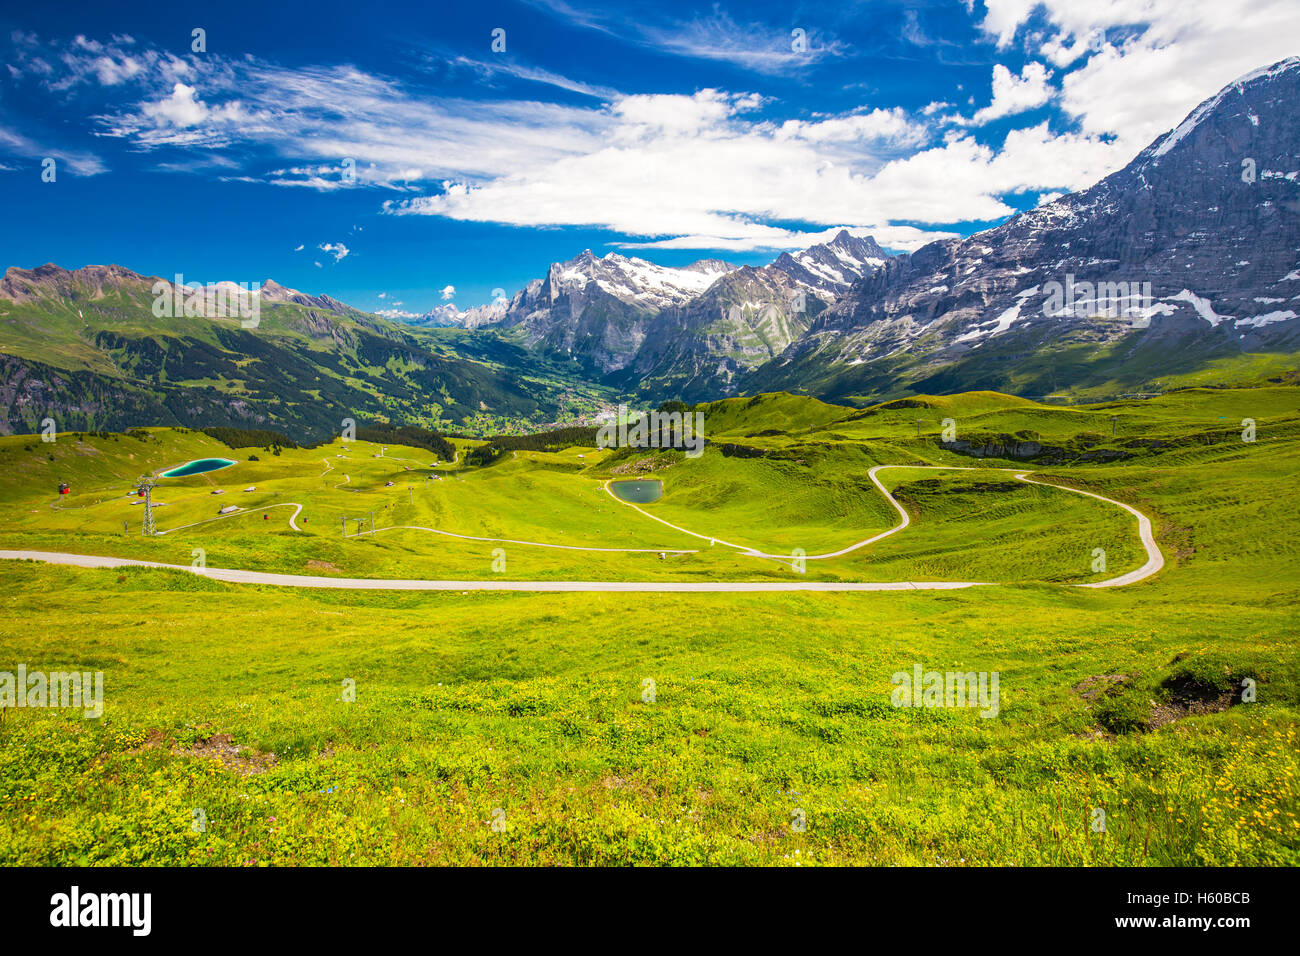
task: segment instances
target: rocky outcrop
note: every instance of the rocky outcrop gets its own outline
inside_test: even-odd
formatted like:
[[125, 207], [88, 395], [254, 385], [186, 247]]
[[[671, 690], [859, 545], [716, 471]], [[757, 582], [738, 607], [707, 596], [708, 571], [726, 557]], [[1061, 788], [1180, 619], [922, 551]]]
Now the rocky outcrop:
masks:
[[1117, 449], [1092, 447], [1100, 442], [1096, 437], [1076, 436], [1068, 446], [1045, 445], [1036, 440], [1004, 434], [998, 436], [937, 442], [938, 446], [946, 451], [979, 459], [992, 458], [1016, 461], [1030, 461], [1042, 464], [1060, 464], [1074, 462], [1104, 463], [1133, 457], [1132, 453]]

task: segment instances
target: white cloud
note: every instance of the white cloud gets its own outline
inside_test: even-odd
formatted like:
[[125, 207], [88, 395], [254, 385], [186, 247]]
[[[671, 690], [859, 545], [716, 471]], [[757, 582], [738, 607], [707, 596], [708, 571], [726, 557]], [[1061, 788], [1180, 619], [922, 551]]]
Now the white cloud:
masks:
[[780, 130], [782, 135], [815, 143], [861, 143], [886, 142], [895, 147], [919, 146], [929, 138], [929, 132], [926, 127], [912, 120], [901, 108], [885, 109], [877, 108], [868, 112], [859, 112], [811, 121], [790, 120], [782, 124]]
[[319, 244], [317, 248], [333, 257], [335, 262], [339, 262], [350, 254], [350, 250], [346, 246], [341, 243], [326, 243]]
[[998, 151], [957, 130], [942, 145], [913, 151], [926, 132], [900, 112], [886, 110], [778, 124], [745, 120], [746, 99], [705, 90], [693, 97], [642, 97], [625, 109], [616, 109], [605, 147], [480, 183], [448, 181], [440, 195], [386, 204], [391, 211], [524, 225], [582, 224], [649, 238], [626, 245], [637, 248], [708, 248], [738, 250], [803, 247], [818, 230], [773, 227], [772, 222], [791, 221], [872, 233], [890, 248], [913, 249], [951, 231], [897, 225], [997, 220], [1015, 211], [1000, 197], [1007, 194], [1083, 188], [1131, 158], [1097, 137], [1052, 134], [1046, 123], [1010, 133]]
[[195, 98], [195, 88], [177, 81], [171, 94], [158, 102], [142, 104], [141, 110], [144, 115], [152, 118], [161, 125], [168, 124], [177, 127], [188, 127], [196, 125], [208, 115], [207, 107]]
[[440, 292], [442, 300], [450, 300], [454, 298], [456, 289], [451, 285], [447, 285]]
[[468, 177], [446, 181], [441, 194], [386, 204], [390, 211], [529, 225], [580, 224], [602, 226], [634, 236], [694, 238], [673, 240], [676, 248], [689, 241], [721, 249], [794, 247], [803, 233], [764, 225], [765, 220], [784, 219], [830, 226], [886, 227], [889, 214], [875, 207], [868, 187], [870, 173], [927, 139], [926, 128], [899, 110], [878, 109], [778, 123], [748, 118], [763, 102], [756, 95], [704, 90], [692, 95], [642, 95], [623, 97], [606, 111], [600, 147], [578, 151], [548, 163], [520, 156], [520, 166], [507, 175], [476, 181]]
[[[299, 162], [266, 176], [274, 184], [303, 186], [325, 191], [352, 185], [388, 185], [453, 176], [497, 176], [518, 168], [522, 162], [542, 162], [577, 151], [600, 147], [599, 130], [610, 122], [607, 110], [525, 101], [469, 101], [416, 97], [392, 81], [347, 67], [288, 69], [252, 60], [242, 62], [237, 74], [212, 57], [192, 83], [179, 84], [165, 99], [98, 118], [107, 135], [128, 139], [144, 150], [171, 145], [220, 147], [234, 143], [253, 142]], [[341, 159], [353, 159], [355, 180], [343, 180]]]
[[[706, 89], [690, 94], [617, 95], [601, 105], [580, 107], [500, 98], [470, 102], [416, 94], [396, 82], [348, 67], [285, 68], [248, 58], [235, 67], [213, 55], [190, 61], [191, 74], [137, 108], [101, 117], [105, 131], [146, 150], [168, 146], [254, 145], [289, 160], [259, 177], [246, 170], [240, 178], [325, 191], [375, 185], [426, 192], [430, 182], [443, 184], [428, 195], [384, 204], [387, 211], [528, 226], [577, 225], [603, 227], [663, 248], [773, 249], [799, 247], [822, 230], [849, 226], [895, 248], [911, 249], [950, 231], [945, 224], [998, 218], [1012, 211], [998, 196], [1007, 191], [1074, 188], [1108, 150], [1077, 136], [1055, 151], [1044, 128], [1008, 138], [1003, 157], [955, 129], [936, 147], [942, 102], [919, 114], [871, 103], [840, 113], [779, 116], [783, 104], [753, 93]], [[1040, 95], [1047, 71], [1039, 65], [995, 88], [997, 109], [1015, 109]], [[350, 158], [354, 180], [344, 176], [343, 157]]]
[[497, 55], [485, 60], [471, 58], [439, 47], [428, 47], [429, 58], [438, 67], [446, 66], [471, 70], [486, 80], [504, 77], [536, 83], [600, 99], [608, 99], [617, 95], [617, 91], [608, 87], [586, 83], [550, 71], [525, 64]]
[[1072, 64], [1087, 52], [1097, 34], [1091, 34], [1076, 38], [1071, 42], [1067, 42], [1070, 38], [1064, 34], [1060, 34], [1045, 42], [1041, 48], [1040, 53], [1058, 67], [1066, 67]]
[[756, 23], [739, 24], [717, 6], [710, 15], [687, 22], [661, 26], [636, 20], [641, 36], [647, 44], [669, 53], [699, 59], [718, 60], [762, 73], [785, 73], [823, 59], [841, 55], [844, 48], [837, 40], [819, 35], [812, 29], [794, 24], [789, 28], [775, 29]]
[[131, 56], [125, 56], [118, 60], [110, 56], [103, 56], [95, 59], [93, 65], [96, 75], [102, 85], [116, 85], [124, 82], [137, 75], [144, 68], [140, 62]]
[[[1011, 43], [1036, 6], [1056, 32], [1040, 51], [1058, 64], [1081, 44], [1094, 50], [1082, 65], [1063, 76], [1060, 104], [1088, 135], [1115, 135], [1131, 156], [1178, 123], [1201, 102], [1245, 73], [1295, 54], [1300, 33], [1300, 5], [1291, 0], [1095, 0], [1086, 4], [1071, 0], [985, 0], [988, 12], [982, 26], [1004, 47]], [[1036, 31], [1025, 30], [1027, 40]]]
[[[1005, 48], [1011, 43], [1018, 28], [1035, 8], [1042, 4], [1043, 0], [985, 0], [986, 14], [981, 26], [984, 31], [996, 36], [999, 49]], [[1104, 4], [1107, 0], [1093, 0], [1099, 5]]]
[[971, 122], [976, 125], [982, 125], [996, 119], [1030, 110], [1046, 104], [1054, 93], [1047, 81], [1051, 75], [1041, 63], [1032, 62], [1025, 65], [1018, 77], [1002, 64], [994, 64], [992, 76], [992, 104], [976, 112]]

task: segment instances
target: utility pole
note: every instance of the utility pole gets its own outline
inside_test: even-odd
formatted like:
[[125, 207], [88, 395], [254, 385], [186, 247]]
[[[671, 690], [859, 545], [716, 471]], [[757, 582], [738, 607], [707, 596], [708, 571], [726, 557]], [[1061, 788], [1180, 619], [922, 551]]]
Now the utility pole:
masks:
[[140, 490], [144, 499], [144, 514], [142, 524], [142, 536], [155, 536], [157, 532], [153, 513], [152, 492], [156, 479], [152, 476], [145, 476], [140, 479]]
[[920, 439], [921, 435], [921, 427], [924, 420], [918, 419], [915, 421], [917, 432], [917, 438]]
[[1112, 427], [1112, 437], [1115, 437], [1116, 433], [1118, 417], [1117, 415], [1111, 415]]
[[370, 522], [370, 531], [372, 538], [375, 532], [374, 527], [373, 510], [369, 512]]
[[346, 516], [343, 516], [341, 520], [342, 522], [342, 533], [345, 538], [347, 536], [346, 527], [346, 520], [347, 522]]

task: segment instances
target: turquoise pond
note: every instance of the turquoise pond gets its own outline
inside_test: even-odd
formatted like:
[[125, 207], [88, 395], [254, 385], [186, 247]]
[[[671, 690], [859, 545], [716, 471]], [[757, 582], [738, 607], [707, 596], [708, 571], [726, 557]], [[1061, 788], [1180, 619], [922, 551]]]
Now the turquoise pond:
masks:
[[222, 458], [208, 458], [191, 461], [161, 473], [160, 477], [166, 478], [185, 477], [223, 469], [236, 464], [234, 460]]
[[627, 480], [611, 482], [609, 487], [612, 493], [621, 500], [635, 504], [652, 503], [662, 497], [663, 489], [662, 481], [656, 480]]

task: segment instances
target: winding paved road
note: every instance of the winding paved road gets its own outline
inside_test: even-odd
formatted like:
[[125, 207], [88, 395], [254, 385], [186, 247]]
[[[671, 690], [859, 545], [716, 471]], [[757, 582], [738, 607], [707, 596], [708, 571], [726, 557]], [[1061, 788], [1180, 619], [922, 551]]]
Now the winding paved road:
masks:
[[[1028, 478], [1029, 473], [1010, 468], [979, 468], [964, 466], [877, 465], [868, 470], [868, 477], [899, 514], [900, 522], [887, 530], [832, 552], [803, 556], [804, 560], [823, 560], [843, 556], [870, 545], [903, 530], [910, 525], [910, 517], [905, 509], [882, 484], [877, 476], [880, 471], [888, 469], [992, 471], [1012, 471], [1016, 480], [1084, 495], [1117, 506], [1138, 518], [1139, 535], [1147, 555], [1147, 561], [1143, 566], [1126, 574], [1100, 582], [1075, 585], [1092, 588], [1118, 587], [1134, 583], [1156, 574], [1164, 565], [1163, 555], [1155, 542], [1150, 521], [1146, 516], [1127, 504], [1091, 492]], [[610, 481], [606, 481], [603, 488], [611, 498], [649, 518], [680, 532], [736, 549], [743, 555], [789, 562], [793, 555], [767, 553], [754, 548], [729, 542], [722, 539], [697, 533], [673, 524], [648, 512], [634, 504], [618, 498], [609, 488]]]
[[227, 582], [311, 588], [434, 591], [615, 592], [746, 592], [956, 590], [979, 586], [980, 582], [892, 582], [888, 583], [832, 582], [606, 582], [552, 581], [472, 581], [401, 579], [338, 578], [180, 565], [121, 558], [50, 552], [0, 550], [0, 559], [34, 560], [48, 563], [89, 568], [143, 567], [184, 571]]
[[[29, 560], [91, 568], [147, 567], [187, 571], [225, 582], [313, 588], [444, 591], [617, 592], [743, 592], [953, 590], [988, 585], [992, 582], [595, 582], [564, 581], [478, 581], [346, 578], [215, 568], [201, 568], [121, 558], [53, 552], [0, 550], [0, 559]], [[821, 560], [846, 555], [909, 527], [910, 515], [876, 477], [879, 472], [890, 467], [932, 470], [1012, 471], [1017, 480], [1084, 495], [1119, 507], [1137, 517], [1140, 537], [1147, 554], [1147, 563], [1134, 571], [1100, 582], [1073, 585], [1090, 588], [1120, 587], [1140, 581], [1157, 573], [1164, 565], [1163, 555], [1155, 542], [1149, 518], [1127, 504], [1087, 491], [1033, 479], [1015, 469], [980, 469], [964, 466], [877, 465], [867, 475], [901, 516], [896, 526], [834, 552], [806, 556], [806, 560]], [[379, 530], [420, 530], [458, 538], [570, 550], [596, 551], [694, 553], [675, 549], [608, 549], [467, 536], [420, 526], [395, 526]], [[681, 528], [614, 496], [607, 481], [603, 488], [611, 497], [641, 514], [681, 532], [738, 550], [742, 555], [788, 561], [791, 555], [768, 553]], [[288, 522], [294, 530], [300, 530], [294, 521], [303, 508], [298, 503], [282, 503], [268, 507], [296, 507]], [[222, 517], [235, 517], [258, 509], [251, 509]]]

